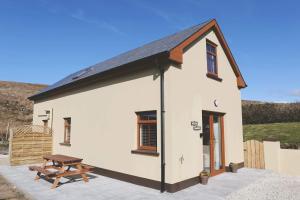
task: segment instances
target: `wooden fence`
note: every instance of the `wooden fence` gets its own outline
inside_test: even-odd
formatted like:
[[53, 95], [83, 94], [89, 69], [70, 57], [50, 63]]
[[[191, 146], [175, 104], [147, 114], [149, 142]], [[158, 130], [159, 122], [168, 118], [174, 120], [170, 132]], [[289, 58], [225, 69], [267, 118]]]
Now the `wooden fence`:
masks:
[[9, 152], [10, 150], [10, 165], [17, 165], [37, 163], [42, 162], [42, 156], [52, 153], [52, 132], [49, 127], [39, 126], [35, 126], [31, 125], [29, 126], [24, 126], [10, 131]]
[[245, 167], [254, 168], [264, 169], [265, 167], [264, 148], [264, 147], [263, 143], [255, 140], [249, 140], [245, 142], [244, 143], [244, 163]]

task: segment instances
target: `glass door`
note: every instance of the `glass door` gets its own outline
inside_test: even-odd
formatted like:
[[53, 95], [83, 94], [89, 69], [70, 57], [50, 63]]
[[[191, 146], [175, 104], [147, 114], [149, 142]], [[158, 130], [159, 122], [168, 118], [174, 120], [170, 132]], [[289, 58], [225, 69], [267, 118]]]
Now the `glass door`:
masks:
[[210, 160], [210, 147], [211, 149], [210, 140], [210, 117], [208, 113], [203, 113], [202, 117], [203, 121], [203, 166], [204, 170], [209, 172], [211, 171], [210, 168], [211, 163]]
[[213, 115], [213, 148], [214, 160], [213, 160], [214, 165], [214, 169], [215, 171], [220, 170], [223, 168], [222, 159], [222, 138], [221, 121], [221, 116], [215, 115]]
[[203, 112], [202, 119], [203, 117], [203, 165], [204, 169], [210, 172], [212, 176], [220, 173], [225, 171], [225, 167], [224, 162], [225, 164], [224, 151], [224, 141], [223, 118], [223, 114], [217, 113], [207, 112]]

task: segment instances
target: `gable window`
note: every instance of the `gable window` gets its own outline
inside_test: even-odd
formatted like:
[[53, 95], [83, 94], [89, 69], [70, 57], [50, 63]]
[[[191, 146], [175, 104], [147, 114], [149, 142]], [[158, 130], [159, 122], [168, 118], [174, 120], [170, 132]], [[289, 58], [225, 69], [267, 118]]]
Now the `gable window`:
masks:
[[208, 77], [221, 82], [222, 80], [218, 75], [218, 71], [217, 54], [217, 45], [214, 43], [208, 40], [206, 40], [206, 44], [207, 60], [207, 77]]
[[71, 129], [71, 118], [64, 118], [64, 140], [62, 144], [70, 145]]
[[135, 114], [137, 114], [137, 120], [138, 138], [138, 150], [143, 150], [155, 152], [157, 151], [157, 115], [156, 111], [147, 111], [143, 112], [139, 112]]
[[216, 75], [218, 74], [217, 63], [217, 54], [216, 49], [217, 45], [207, 40], [206, 46], [207, 56], [207, 67], [208, 73]]

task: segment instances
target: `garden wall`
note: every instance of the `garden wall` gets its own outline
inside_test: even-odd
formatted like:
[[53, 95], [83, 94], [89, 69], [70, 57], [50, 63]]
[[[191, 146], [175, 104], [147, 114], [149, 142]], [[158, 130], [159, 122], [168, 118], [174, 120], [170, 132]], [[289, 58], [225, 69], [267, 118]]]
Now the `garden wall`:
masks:
[[270, 169], [283, 174], [290, 175], [300, 176], [300, 150], [290, 149], [281, 149], [280, 146], [280, 142], [275, 142], [265, 141], [263, 142], [264, 146], [265, 167], [265, 169]]

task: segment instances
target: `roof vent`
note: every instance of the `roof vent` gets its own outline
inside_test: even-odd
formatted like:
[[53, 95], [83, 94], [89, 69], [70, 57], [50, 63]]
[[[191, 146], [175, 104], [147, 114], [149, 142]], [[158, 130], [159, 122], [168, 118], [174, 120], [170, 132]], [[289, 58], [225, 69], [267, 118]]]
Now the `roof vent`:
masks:
[[85, 69], [79, 72], [73, 77], [72, 78], [73, 80], [77, 79], [81, 77], [85, 74], [94, 69], [91, 67], [86, 69]]

